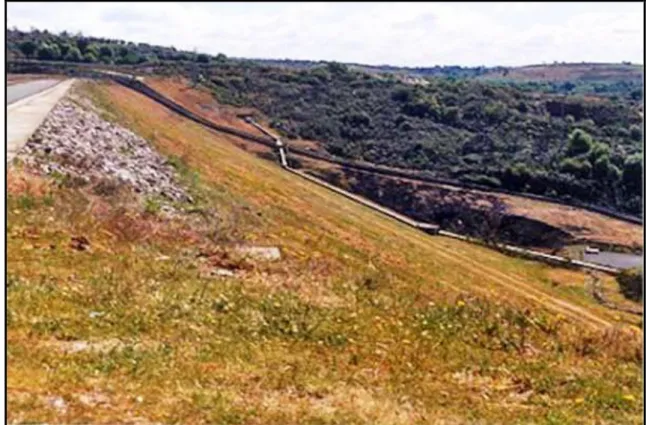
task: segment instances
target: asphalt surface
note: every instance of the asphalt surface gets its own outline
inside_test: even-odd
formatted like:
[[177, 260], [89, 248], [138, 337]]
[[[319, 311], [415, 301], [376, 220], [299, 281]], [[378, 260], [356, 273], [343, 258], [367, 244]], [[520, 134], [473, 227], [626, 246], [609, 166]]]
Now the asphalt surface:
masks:
[[643, 268], [644, 263], [644, 259], [641, 255], [627, 254], [623, 253], [605, 252], [603, 251], [597, 254], [593, 254], [585, 253], [583, 260], [589, 262], [608, 266], [620, 269], [623, 269], [635, 267], [639, 267]]
[[[15, 155], [24, 145], [56, 104], [66, 93], [73, 84], [73, 78], [60, 82], [53, 80], [38, 81], [7, 87], [7, 93], [12, 95], [13, 102], [7, 105], [6, 110], [7, 123], [6, 128], [6, 143], [7, 163], [11, 162]], [[13, 87], [24, 86], [17, 91], [10, 91]], [[23, 96], [16, 100], [15, 96]]]
[[49, 88], [59, 82], [59, 80], [47, 79], [39, 80], [26, 82], [13, 85], [6, 87], [7, 105], [11, 104], [19, 100]]

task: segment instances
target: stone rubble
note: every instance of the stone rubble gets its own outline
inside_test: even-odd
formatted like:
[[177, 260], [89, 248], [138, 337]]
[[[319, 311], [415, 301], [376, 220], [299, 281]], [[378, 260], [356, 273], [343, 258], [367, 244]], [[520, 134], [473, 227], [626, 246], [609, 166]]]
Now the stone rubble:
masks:
[[235, 251], [245, 257], [258, 260], [276, 261], [281, 259], [281, 250], [277, 247], [271, 247], [249, 246], [235, 246]]
[[108, 179], [113, 179], [129, 186], [137, 193], [148, 195], [157, 195], [170, 201], [191, 201], [190, 197], [174, 178], [175, 170], [147, 141], [128, 130], [102, 119], [94, 112], [85, 110], [67, 99], [64, 99], [56, 105], [17, 156], [25, 165], [35, 168], [46, 174], [58, 173], [83, 179], [87, 183]]

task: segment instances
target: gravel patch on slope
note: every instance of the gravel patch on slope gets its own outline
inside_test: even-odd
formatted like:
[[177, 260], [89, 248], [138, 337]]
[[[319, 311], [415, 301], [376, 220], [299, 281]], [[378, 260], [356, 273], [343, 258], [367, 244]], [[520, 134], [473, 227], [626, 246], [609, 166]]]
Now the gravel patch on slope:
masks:
[[129, 186], [137, 193], [148, 195], [157, 195], [171, 201], [186, 201], [191, 202], [191, 198], [175, 179], [175, 170], [147, 141], [129, 130], [104, 120], [95, 113], [83, 109], [66, 98], [57, 104], [27, 143], [15, 157], [29, 167], [50, 175], [54, 173], [73, 176], [91, 183], [107, 179], [112, 179]]

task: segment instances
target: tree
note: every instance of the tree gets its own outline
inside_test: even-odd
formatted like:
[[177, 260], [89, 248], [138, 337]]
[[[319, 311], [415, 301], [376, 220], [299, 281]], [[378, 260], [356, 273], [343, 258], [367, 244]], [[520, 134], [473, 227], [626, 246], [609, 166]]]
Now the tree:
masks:
[[392, 93], [391, 98], [395, 101], [402, 102], [404, 103], [409, 102], [413, 99], [414, 95], [412, 91], [410, 89], [406, 88], [400, 88], [398, 89], [397, 89]]
[[97, 57], [92, 52], [88, 52], [84, 55], [83, 56], [83, 61], [89, 63], [93, 63], [97, 61]]
[[90, 43], [89, 39], [85, 37], [79, 37], [76, 42], [77, 46], [82, 54], [84, 54], [86, 53], [86, 49]]
[[68, 51], [64, 58], [65, 61], [76, 62], [81, 62], [83, 58], [83, 57], [80, 52], [80, 50], [76, 47], [71, 47]]
[[60, 52], [60, 56], [64, 58], [65, 56], [66, 58], [67, 54], [72, 46], [70, 44], [66, 43], [61, 43], [60, 45], [59, 43]]
[[622, 174], [621, 170], [616, 165], [612, 164], [610, 164], [608, 170], [607, 178], [610, 182], [614, 183], [619, 181], [620, 179], [621, 181]]
[[104, 58], [109, 58], [111, 59], [113, 55], [113, 51], [111, 47], [108, 45], [101, 45], [99, 48], [99, 57]]
[[641, 268], [623, 269], [616, 278], [618, 284], [623, 295], [627, 298], [638, 301], [641, 301], [643, 297], [643, 288], [642, 284], [643, 276], [643, 271]]
[[209, 63], [210, 59], [209, 55], [205, 54], [198, 54], [196, 59], [198, 63]]
[[632, 140], [637, 141], [641, 141], [642, 137], [642, 130], [640, 126], [634, 125], [632, 125], [629, 130], [629, 133]]
[[129, 52], [129, 49], [125, 46], [120, 46], [118, 50], [118, 56], [123, 58], [127, 56]]
[[348, 67], [344, 64], [336, 62], [329, 62], [331, 63], [327, 63], [327, 67], [331, 74], [343, 74], [348, 72]]
[[562, 89], [567, 92], [569, 92], [575, 89], [577, 85], [571, 82], [567, 81], [562, 85]]
[[560, 165], [560, 170], [565, 173], [573, 175], [580, 178], [588, 178], [590, 174], [592, 167], [589, 161], [572, 158], [565, 158]]
[[603, 180], [607, 180], [610, 175], [610, 168], [611, 164], [608, 155], [604, 155], [596, 159], [592, 168], [593, 176], [597, 179]]
[[140, 59], [138, 55], [134, 52], [133, 51], [129, 51], [126, 56], [121, 58], [117, 61], [118, 63], [129, 64], [135, 64], [139, 63]]
[[503, 186], [509, 189], [523, 191], [530, 180], [532, 176], [531, 172], [528, 166], [524, 163], [520, 163], [514, 166], [508, 166], [505, 170], [503, 174], [501, 179]]
[[22, 53], [27, 57], [31, 57], [36, 51], [38, 46], [35, 42], [31, 40], [28, 40], [21, 43], [20, 42], [19, 48]]
[[581, 155], [589, 152], [593, 146], [593, 141], [590, 135], [584, 131], [580, 129], [576, 129], [570, 134], [568, 143], [567, 154], [571, 157]]
[[59, 47], [55, 45], [41, 44], [37, 51], [37, 55], [38, 59], [43, 60], [54, 60], [60, 58], [60, 52]]
[[86, 47], [84, 53], [85, 54], [92, 54], [95, 58], [99, 58], [100, 56], [99, 47], [95, 44], [91, 44], [87, 46]]
[[145, 56], [145, 62], [147, 62], [151, 64], [157, 64], [160, 62], [158, 57], [154, 54], [150, 54]]
[[630, 192], [636, 194], [641, 193], [641, 188], [643, 169], [642, 163], [643, 159], [641, 154], [635, 154], [628, 157], [624, 163], [623, 178], [623, 184]]
[[593, 165], [600, 159], [604, 157], [610, 157], [610, 148], [607, 144], [603, 143], [594, 143], [588, 155], [588, 159]]

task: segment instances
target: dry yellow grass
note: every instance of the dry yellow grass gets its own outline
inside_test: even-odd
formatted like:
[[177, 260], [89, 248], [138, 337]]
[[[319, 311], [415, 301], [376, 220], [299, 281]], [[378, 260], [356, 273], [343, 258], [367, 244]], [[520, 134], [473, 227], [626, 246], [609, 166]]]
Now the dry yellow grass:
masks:
[[[273, 162], [262, 160], [237, 148], [232, 137], [215, 134], [175, 115], [146, 98], [119, 86], [91, 84], [82, 87], [110, 116], [150, 140], [161, 153], [181, 158], [187, 169], [200, 177], [191, 190], [223, 218], [211, 228], [222, 242], [184, 223], [162, 222], [159, 231], [144, 223], [160, 223], [131, 205], [119, 211], [131, 216], [132, 227], [147, 230], [112, 236], [120, 220], [109, 220], [111, 208], [91, 208], [93, 196], [83, 189], [53, 189], [50, 194], [25, 196], [17, 189], [8, 198], [8, 420], [66, 423], [156, 422], [254, 424], [411, 423], [639, 423], [643, 402], [641, 394], [641, 331], [629, 330], [636, 319], [605, 309], [580, 290], [582, 274], [508, 257], [478, 246], [423, 234], [285, 172]], [[230, 279], [203, 279], [195, 252], [225, 250], [235, 240], [280, 247], [285, 258], [275, 264], [252, 263]], [[52, 342], [89, 341], [95, 344], [118, 339], [125, 347], [106, 353], [84, 351], [72, 354], [52, 348]], [[81, 252], [68, 248], [69, 236], [80, 234], [91, 240], [91, 250]], [[215, 265], [226, 266], [223, 257], [210, 256]], [[118, 205], [117, 199], [98, 199], [93, 202]], [[573, 282], [569, 285], [552, 285], [554, 279]]]

